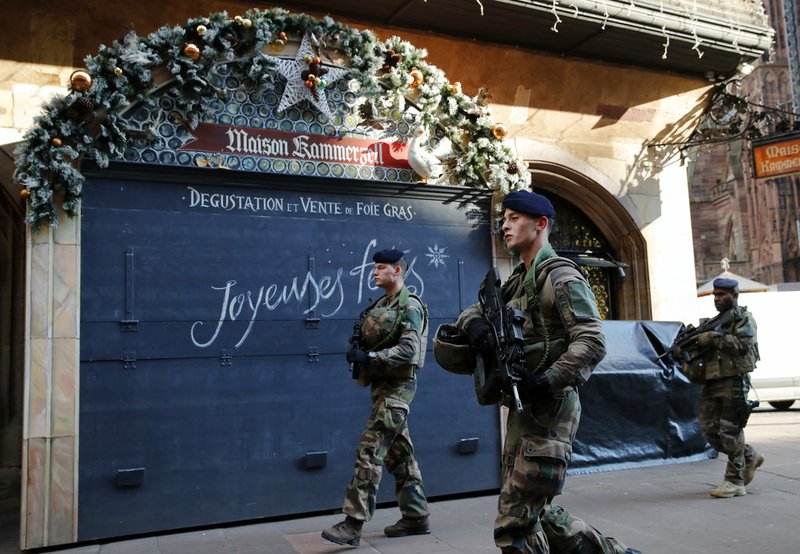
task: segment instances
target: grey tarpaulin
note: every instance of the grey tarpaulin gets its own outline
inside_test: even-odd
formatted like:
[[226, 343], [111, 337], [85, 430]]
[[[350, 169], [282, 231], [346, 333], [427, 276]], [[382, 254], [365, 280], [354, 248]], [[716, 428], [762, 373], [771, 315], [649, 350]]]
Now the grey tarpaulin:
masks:
[[583, 412], [574, 447], [570, 471], [577, 473], [688, 461], [712, 457], [715, 451], [708, 446], [700, 431], [697, 419], [697, 406], [702, 387], [689, 383], [672, 359], [656, 360], [669, 346], [682, 327], [682, 323], [643, 321], [609, 321], [603, 323], [607, 345], [607, 355], [580, 390]]

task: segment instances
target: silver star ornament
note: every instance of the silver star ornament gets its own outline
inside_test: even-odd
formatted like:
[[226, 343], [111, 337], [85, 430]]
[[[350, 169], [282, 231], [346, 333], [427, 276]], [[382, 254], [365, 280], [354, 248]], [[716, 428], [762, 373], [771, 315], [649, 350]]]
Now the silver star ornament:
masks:
[[[310, 44], [309, 33], [305, 33], [298, 51], [294, 59], [288, 59], [265, 55], [265, 57], [274, 63], [276, 69], [287, 81], [277, 111], [281, 112], [303, 100], [307, 100], [331, 120], [332, 116], [327, 100], [325, 89], [317, 89], [318, 97], [314, 95], [310, 89], [305, 86], [304, 80], [301, 76], [302, 72], [309, 69], [309, 65], [304, 59], [306, 55], [317, 56]], [[348, 73], [349, 69], [323, 65], [327, 71], [323, 78], [329, 87]]]

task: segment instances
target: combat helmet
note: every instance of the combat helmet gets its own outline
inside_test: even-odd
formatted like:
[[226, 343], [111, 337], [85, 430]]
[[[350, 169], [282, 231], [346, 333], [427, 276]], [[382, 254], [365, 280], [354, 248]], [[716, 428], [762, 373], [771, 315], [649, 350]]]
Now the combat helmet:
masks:
[[463, 375], [472, 375], [475, 369], [476, 361], [475, 352], [470, 348], [468, 337], [457, 326], [450, 324], [441, 324], [437, 329], [432, 342], [434, 356], [438, 364], [444, 369], [452, 373]]

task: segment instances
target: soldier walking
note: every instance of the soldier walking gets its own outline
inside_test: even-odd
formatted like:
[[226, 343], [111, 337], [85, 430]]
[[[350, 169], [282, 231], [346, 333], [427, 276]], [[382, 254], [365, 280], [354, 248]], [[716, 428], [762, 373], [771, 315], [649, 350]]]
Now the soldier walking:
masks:
[[359, 546], [363, 524], [371, 519], [375, 510], [377, 493], [384, 465], [395, 478], [396, 499], [402, 515], [400, 520], [384, 529], [385, 536], [397, 537], [430, 533], [428, 506], [420, 470], [415, 458], [408, 425], [409, 408], [416, 391], [416, 371], [423, 366], [427, 344], [428, 316], [426, 307], [419, 297], [409, 291], [403, 282], [409, 264], [400, 250], [390, 249], [374, 253], [374, 283], [386, 293], [361, 314], [360, 334], [347, 353], [347, 360], [352, 364], [354, 376], [362, 386], [371, 386], [372, 410], [358, 445], [354, 475], [346, 490], [343, 508], [346, 519], [321, 532], [323, 538], [336, 544]]
[[[552, 203], [541, 194], [518, 190], [507, 195], [503, 203], [505, 210], [501, 229], [508, 248], [518, 254], [522, 261], [502, 287], [502, 299], [506, 306], [524, 313], [522, 328], [525, 358], [519, 381], [520, 413], [515, 408], [516, 400], [506, 383], [497, 383], [496, 390], [479, 393], [481, 403], [500, 402], [510, 408], [506, 423], [506, 437], [502, 457], [502, 484], [494, 530], [495, 545], [505, 554], [592, 553], [614, 554], [638, 552], [599, 532], [561, 507], [552, 504], [553, 497], [562, 492], [580, 416], [580, 403], [577, 386], [585, 382], [605, 354], [605, 342], [595, 298], [585, 278], [574, 263], [557, 255], [549, 243], [549, 235], [555, 213]], [[494, 367], [498, 345], [495, 331], [485, 319], [480, 304], [467, 307], [456, 323], [487, 367]], [[439, 340], [434, 340], [438, 360]]]
[[[744, 431], [751, 410], [747, 400], [750, 383], [748, 374], [753, 371], [758, 360], [757, 337], [757, 326], [752, 314], [744, 307], [738, 305], [739, 287], [737, 280], [726, 278], [716, 278], [713, 283], [714, 304], [719, 314], [703, 325], [711, 329], [697, 334], [692, 341], [680, 349], [685, 351], [692, 367], [684, 368], [684, 373], [697, 376], [694, 382], [705, 382], [699, 404], [699, 420], [701, 431], [711, 446], [728, 456], [724, 481], [709, 491], [710, 496], [718, 498], [728, 498], [746, 495], [745, 487], [753, 480], [757, 468], [763, 464], [765, 458], [745, 442]], [[716, 323], [723, 318], [726, 324]]]

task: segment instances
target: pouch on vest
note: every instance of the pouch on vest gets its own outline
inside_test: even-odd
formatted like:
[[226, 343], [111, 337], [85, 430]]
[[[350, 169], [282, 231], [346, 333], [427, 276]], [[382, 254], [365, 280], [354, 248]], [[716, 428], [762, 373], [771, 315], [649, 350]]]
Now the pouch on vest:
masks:
[[691, 382], [697, 384], [704, 384], [706, 381], [706, 365], [705, 361], [702, 357], [698, 357], [688, 362], [683, 360], [681, 366], [681, 371], [687, 378]]
[[365, 387], [371, 385], [372, 381], [372, 377], [370, 369], [365, 363], [364, 365], [361, 365], [356, 383], [360, 386]]

